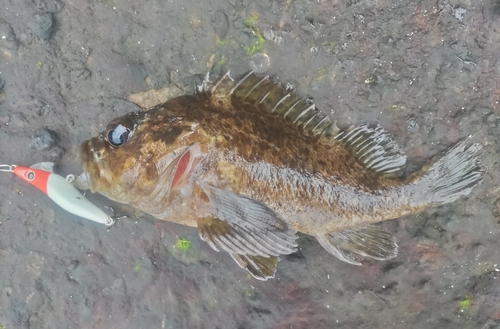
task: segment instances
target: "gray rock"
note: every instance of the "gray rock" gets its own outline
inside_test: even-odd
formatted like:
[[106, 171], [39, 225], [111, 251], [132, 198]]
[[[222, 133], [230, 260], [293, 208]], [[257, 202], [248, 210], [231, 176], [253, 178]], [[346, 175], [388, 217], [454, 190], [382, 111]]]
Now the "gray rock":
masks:
[[30, 147], [38, 151], [43, 151], [50, 150], [57, 142], [57, 136], [54, 131], [52, 131], [46, 128], [41, 128], [43, 129], [38, 130], [32, 139], [30, 143]]
[[32, 31], [41, 39], [45, 40], [49, 39], [52, 33], [54, 23], [53, 18], [51, 13], [47, 12], [42, 14], [37, 14], [33, 16], [31, 21], [28, 24]]

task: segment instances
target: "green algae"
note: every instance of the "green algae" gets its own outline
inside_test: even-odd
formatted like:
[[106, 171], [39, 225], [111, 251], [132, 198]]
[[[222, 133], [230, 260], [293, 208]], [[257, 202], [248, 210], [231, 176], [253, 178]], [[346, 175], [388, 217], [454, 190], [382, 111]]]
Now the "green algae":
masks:
[[459, 307], [460, 311], [464, 312], [465, 311], [469, 311], [472, 305], [472, 299], [470, 296], [466, 296], [465, 298], [459, 301]]
[[185, 252], [186, 252], [190, 249], [191, 245], [191, 241], [185, 238], [181, 238], [179, 239], [178, 239], [175, 245], [177, 249], [179, 249]]

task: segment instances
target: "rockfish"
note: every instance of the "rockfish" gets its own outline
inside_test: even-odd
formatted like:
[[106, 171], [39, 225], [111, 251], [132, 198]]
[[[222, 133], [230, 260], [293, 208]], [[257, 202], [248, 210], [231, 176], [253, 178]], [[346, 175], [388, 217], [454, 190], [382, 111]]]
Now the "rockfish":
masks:
[[407, 157], [386, 130], [375, 124], [366, 124], [340, 131], [329, 117], [321, 114], [313, 104], [296, 96], [293, 92], [271, 82], [267, 76], [260, 78], [250, 72], [236, 82], [227, 74], [212, 83], [207, 77], [195, 94], [176, 97], [145, 111], [127, 114], [110, 122], [102, 133], [80, 145], [84, 171], [77, 180], [77, 186], [99, 193], [115, 201], [133, 206], [157, 218], [197, 228], [201, 239], [205, 241], [215, 250], [228, 252], [240, 267], [245, 269], [258, 279], [265, 280], [274, 276], [279, 256], [296, 252], [296, 231], [311, 235], [330, 253], [349, 264], [360, 265], [360, 256], [383, 260], [396, 257], [398, 249], [394, 236], [386, 230], [371, 224], [400, 217], [451, 202], [470, 193], [482, 180], [484, 171], [478, 153], [480, 144], [469, 144], [470, 137], [459, 142], [440, 157], [431, 161], [418, 172], [403, 177]]

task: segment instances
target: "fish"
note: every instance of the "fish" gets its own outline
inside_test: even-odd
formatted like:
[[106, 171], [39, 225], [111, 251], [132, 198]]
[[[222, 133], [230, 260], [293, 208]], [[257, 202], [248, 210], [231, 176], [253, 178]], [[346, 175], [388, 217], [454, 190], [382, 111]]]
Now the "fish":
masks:
[[228, 252], [236, 263], [258, 280], [274, 278], [279, 258], [297, 251], [297, 232], [313, 236], [328, 253], [349, 264], [358, 265], [366, 258], [385, 260], [397, 257], [398, 247], [394, 235], [376, 223], [401, 217], [452, 202], [468, 194], [481, 183], [486, 169], [481, 162], [481, 143], [470, 143], [472, 136], [464, 138], [441, 155], [430, 160], [417, 172], [406, 175], [406, 155], [387, 131], [377, 124], [369, 123], [340, 130], [334, 121], [317, 109], [314, 103], [298, 96], [295, 91], [272, 82], [268, 76], [259, 77], [251, 71], [235, 81], [228, 72], [212, 82], [208, 75], [193, 95], [179, 96], [146, 110], [126, 114], [111, 121], [99, 135], [83, 142], [80, 151], [84, 172], [75, 180], [78, 188], [91, 190], [117, 202], [130, 205], [159, 219], [197, 228], [200, 238], [214, 250]]

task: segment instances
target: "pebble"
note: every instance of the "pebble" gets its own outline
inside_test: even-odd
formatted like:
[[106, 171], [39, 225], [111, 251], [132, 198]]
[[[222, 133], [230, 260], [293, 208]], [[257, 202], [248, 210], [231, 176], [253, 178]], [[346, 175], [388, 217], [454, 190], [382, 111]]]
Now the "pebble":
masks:
[[251, 68], [251, 69], [255, 71], [255, 73], [263, 73], [267, 71], [270, 65], [270, 61], [269, 57], [265, 54], [261, 53], [257, 53], [252, 56], [250, 61], [249, 64]]
[[65, 150], [61, 147], [57, 145], [50, 149], [49, 157], [55, 162], [56, 162], [61, 159], [65, 152]]
[[466, 12], [466, 9], [460, 7], [454, 10], [454, 17], [460, 21], [462, 21]]
[[418, 131], [419, 127], [419, 125], [415, 116], [411, 115], [408, 117], [407, 117], [405, 122], [406, 124], [406, 128], [408, 132], [414, 132]]
[[472, 250], [475, 256], [475, 258], [480, 258], [488, 254], [488, 248], [481, 244], [477, 244], [473, 246], [472, 245]]
[[[486, 118], [486, 122], [487, 124], [495, 126], [497, 123], [499, 118], [493, 113], [490, 113]], [[1, 81], [0, 83], [0, 90], [1, 88]]]
[[274, 43], [277, 44], [283, 43], [284, 41], [283, 37], [278, 35], [271, 29], [267, 29], [263, 31], [263, 36], [265, 39]]
[[273, 30], [271, 29], [267, 29], [263, 31], [263, 36], [266, 40], [271, 41], [273, 41], [276, 36], [275, 35]]
[[43, 129], [38, 130], [32, 139], [30, 143], [30, 147], [38, 151], [44, 151], [49, 150], [55, 145], [57, 141], [57, 137], [55, 133], [55, 132], [45, 128], [41, 128]]
[[19, 46], [19, 43], [10, 24], [6, 23], [7, 22], [0, 21], [0, 48], [3, 47], [13, 50], [17, 50]]
[[28, 24], [32, 31], [41, 39], [45, 40], [49, 39], [52, 33], [53, 29], [53, 18], [51, 13], [44, 13], [42, 14], [37, 14], [32, 17], [32, 20]]

